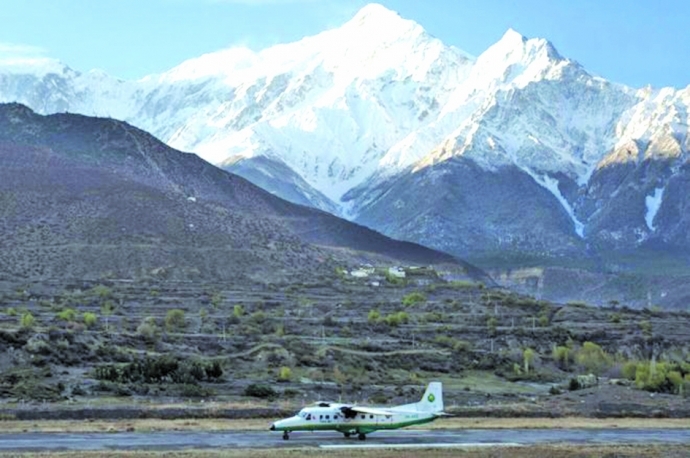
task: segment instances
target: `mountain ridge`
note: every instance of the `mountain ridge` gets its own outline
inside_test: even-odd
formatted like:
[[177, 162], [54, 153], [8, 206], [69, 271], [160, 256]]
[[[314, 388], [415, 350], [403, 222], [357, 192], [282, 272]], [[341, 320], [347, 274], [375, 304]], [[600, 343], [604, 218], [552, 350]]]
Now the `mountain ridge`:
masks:
[[[256, 182], [277, 195], [335, 213], [398, 238], [424, 243], [462, 257], [507, 252], [554, 259], [607, 256], [610, 251], [640, 249], [651, 244], [684, 254], [690, 247], [682, 234], [686, 231], [684, 189], [689, 139], [687, 131], [690, 88], [635, 89], [592, 75], [577, 62], [562, 56], [548, 40], [525, 37], [512, 29], [476, 59], [428, 35], [421, 26], [379, 6], [368, 6], [345, 25], [302, 40], [258, 51], [237, 48], [208, 54], [181, 64], [169, 71], [132, 82], [109, 79], [101, 74], [62, 77], [0, 74], [0, 100], [20, 99], [40, 112], [71, 111], [114, 114], [158, 136], [173, 147], [194, 153]], [[605, 269], [628, 268], [604, 259], [595, 263]]]

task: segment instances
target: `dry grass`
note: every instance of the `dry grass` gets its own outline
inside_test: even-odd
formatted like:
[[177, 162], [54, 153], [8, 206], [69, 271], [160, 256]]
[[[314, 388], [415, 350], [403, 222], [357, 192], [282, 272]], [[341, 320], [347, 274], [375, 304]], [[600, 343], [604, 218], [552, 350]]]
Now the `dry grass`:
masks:
[[[225, 420], [221, 419], [187, 419], [171, 420], [149, 419], [138, 419], [134, 420], [54, 420], [26, 421], [12, 420], [0, 421], [0, 429], [7, 433], [30, 432], [106, 432], [129, 431], [147, 432], [156, 431], [217, 431], [240, 430], [268, 430], [270, 420], [260, 419]], [[601, 428], [688, 428], [688, 419], [644, 419], [640, 418], [596, 419], [577, 417], [555, 418], [448, 418], [417, 427], [419, 429], [532, 429]]]
[[[605, 457], [628, 458], [685, 458], [690, 456], [690, 445], [679, 446], [610, 445], [583, 446], [584, 445], [553, 445], [517, 447], [435, 449], [398, 450], [392, 449], [358, 450], [355, 455], [359, 458], [442, 458], [462, 456], [464, 458], [535, 458], [539, 457], [560, 458], [584, 458]], [[18, 453], [0, 454], [3, 457], [27, 458], [31, 457], [110, 458], [200, 458], [204, 457], [215, 458], [274, 458], [278, 455], [282, 457], [331, 458], [343, 458], [352, 456], [352, 450], [336, 451], [304, 448], [286, 449], [280, 448], [278, 454], [276, 449], [258, 450], [237, 449], [233, 450], [195, 450], [150, 452], [152, 451], [126, 451], [120, 452], [112, 451], [33, 453]]]

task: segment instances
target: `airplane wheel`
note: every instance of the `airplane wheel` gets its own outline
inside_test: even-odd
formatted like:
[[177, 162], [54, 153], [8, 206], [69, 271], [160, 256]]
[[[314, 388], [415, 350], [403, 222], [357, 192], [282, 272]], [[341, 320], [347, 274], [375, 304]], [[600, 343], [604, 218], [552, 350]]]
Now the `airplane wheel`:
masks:
[[286, 430], [283, 434], [283, 440], [289, 440], [289, 435], [287, 431]]
[[358, 434], [358, 438], [360, 441], [364, 441], [366, 439], [366, 435], [364, 433], [360, 433]]
[[351, 433], [349, 432], [344, 432], [343, 435], [344, 433], [344, 437], [348, 438], [351, 437]]

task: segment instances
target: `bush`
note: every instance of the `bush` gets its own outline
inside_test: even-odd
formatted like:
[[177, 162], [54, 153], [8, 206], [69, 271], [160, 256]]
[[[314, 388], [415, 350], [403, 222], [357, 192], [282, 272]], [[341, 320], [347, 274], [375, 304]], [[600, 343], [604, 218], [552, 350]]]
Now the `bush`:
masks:
[[185, 314], [183, 310], [179, 309], [170, 309], [166, 314], [165, 320], [165, 324], [166, 330], [170, 332], [184, 329], [186, 325], [185, 320]]
[[97, 296], [102, 299], [105, 299], [111, 296], [112, 292], [112, 291], [109, 287], [102, 285], [98, 285], [91, 289], [91, 292]]
[[209, 363], [198, 360], [180, 360], [168, 355], [156, 357], [147, 357], [125, 364], [109, 364], [98, 366], [94, 369], [94, 378], [104, 381], [125, 384], [131, 383], [136, 384], [170, 383], [195, 384], [202, 381], [215, 382], [222, 376], [223, 372], [218, 362]]
[[490, 335], [495, 335], [497, 328], [498, 321], [496, 317], [495, 316], [491, 316], [487, 318], [487, 323], [486, 321], [488, 332], [489, 330]]
[[690, 378], [690, 373], [686, 372], [687, 366], [683, 363], [657, 362], [641, 362], [636, 364], [635, 383], [638, 388], [654, 392], [676, 393], [683, 395], [687, 382]]
[[598, 345], [592, 342], [584, 342], [583, 346], [577, 353], [576, 358], [576, 362], [588, 372], [599, 375], [611, 365], [611, 357]]
[[279, 369], [278, 380], [278, 381], [283, 382], [289, 382], [292, 376], [291, 370], [288, 366], [284, 366]]
[[426, 303], [427, 299], [425, 295], [419, 292], [413, 292], [406, 295], [402, 298], [402, 304], [405, 306], [412, 306], [417, 304], [421, 304]]
[[571, 391], [575, 391], [580, 389], [582, 387], [581, 386], [578, 380], [574, 377], [570, 379], [568, 389]]
[[638, 363], [634, 361], [628, 361], [623, 364], [621, 371], [624, 378], [633, 381], [635, 380], [636, 376], [637, 367]]
[[275, 399], [278, 394], [273, 388], [267, 385], [259, 384], [250, 384], [244, 391], [245, 396], [255, 397], [265, 399]]
[[155, 321], [155, 317], [146, 317], [137, 328], [136, 333], [148, 341], [152, 342], [157, 339], [159, 331]]
[[29, 329], [33, 327], [35, 323], [35, 319], [33, 315], [29, 312], [25, 312], [20, 318], [20, 325], [22, 328]]
[[68, 322], [72, 322], [76, 320], [77, 313], [74, 309], [70, 308], [66, 308], [57, 314], [57, 318], [62, 321]]
[[370, 310], [368, 314], [368, 318], [367, 318], [369, 323], [374, 324], [379, 322], [381, 318], [381, 314], [380, 313], [377, 309], [372, 309], [374, 310]]
[[238, 304], [235, 304], [233, 310], [233, 315], [234, 317], [239, 319], [240, 318], [244, 315], [244, 310], [242, 306]]
[[409, 315], [405, 312], [401, 311], [396, 313], [390, 314], [385, 317], [385, 323], [392, 327], [396, 327], [401, 324], [405, 324], [409, 322]]
[[84, 323], [87, 328], [91, 328], [92, 327], [96, 324], [97, 320], [97, 316], [95, 313], [91, 312], [84, 312], [83, 317]]

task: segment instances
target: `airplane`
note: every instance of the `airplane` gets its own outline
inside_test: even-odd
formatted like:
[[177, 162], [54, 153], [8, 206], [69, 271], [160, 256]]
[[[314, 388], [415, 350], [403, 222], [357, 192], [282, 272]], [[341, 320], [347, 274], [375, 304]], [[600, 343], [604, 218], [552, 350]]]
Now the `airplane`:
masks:
[[387, 408], [381, 407], [369, 407], [347, 404], [319, 402], [309, 407], [305, 407], [294, 416], [274, 422], [270, 427], [270, 431], [283, 431], [283, 439], [288, 441], [291, 431], [313, 431], [334, 430], [342, 433], [347, 438], [356, 433], [359, 440], [366, 440], [366, 434], [379, 430], [394, 429], [431, 422], [440, 417], [445, 416], [441, 382], [430, 382], [422, 398], [419, 402]]

